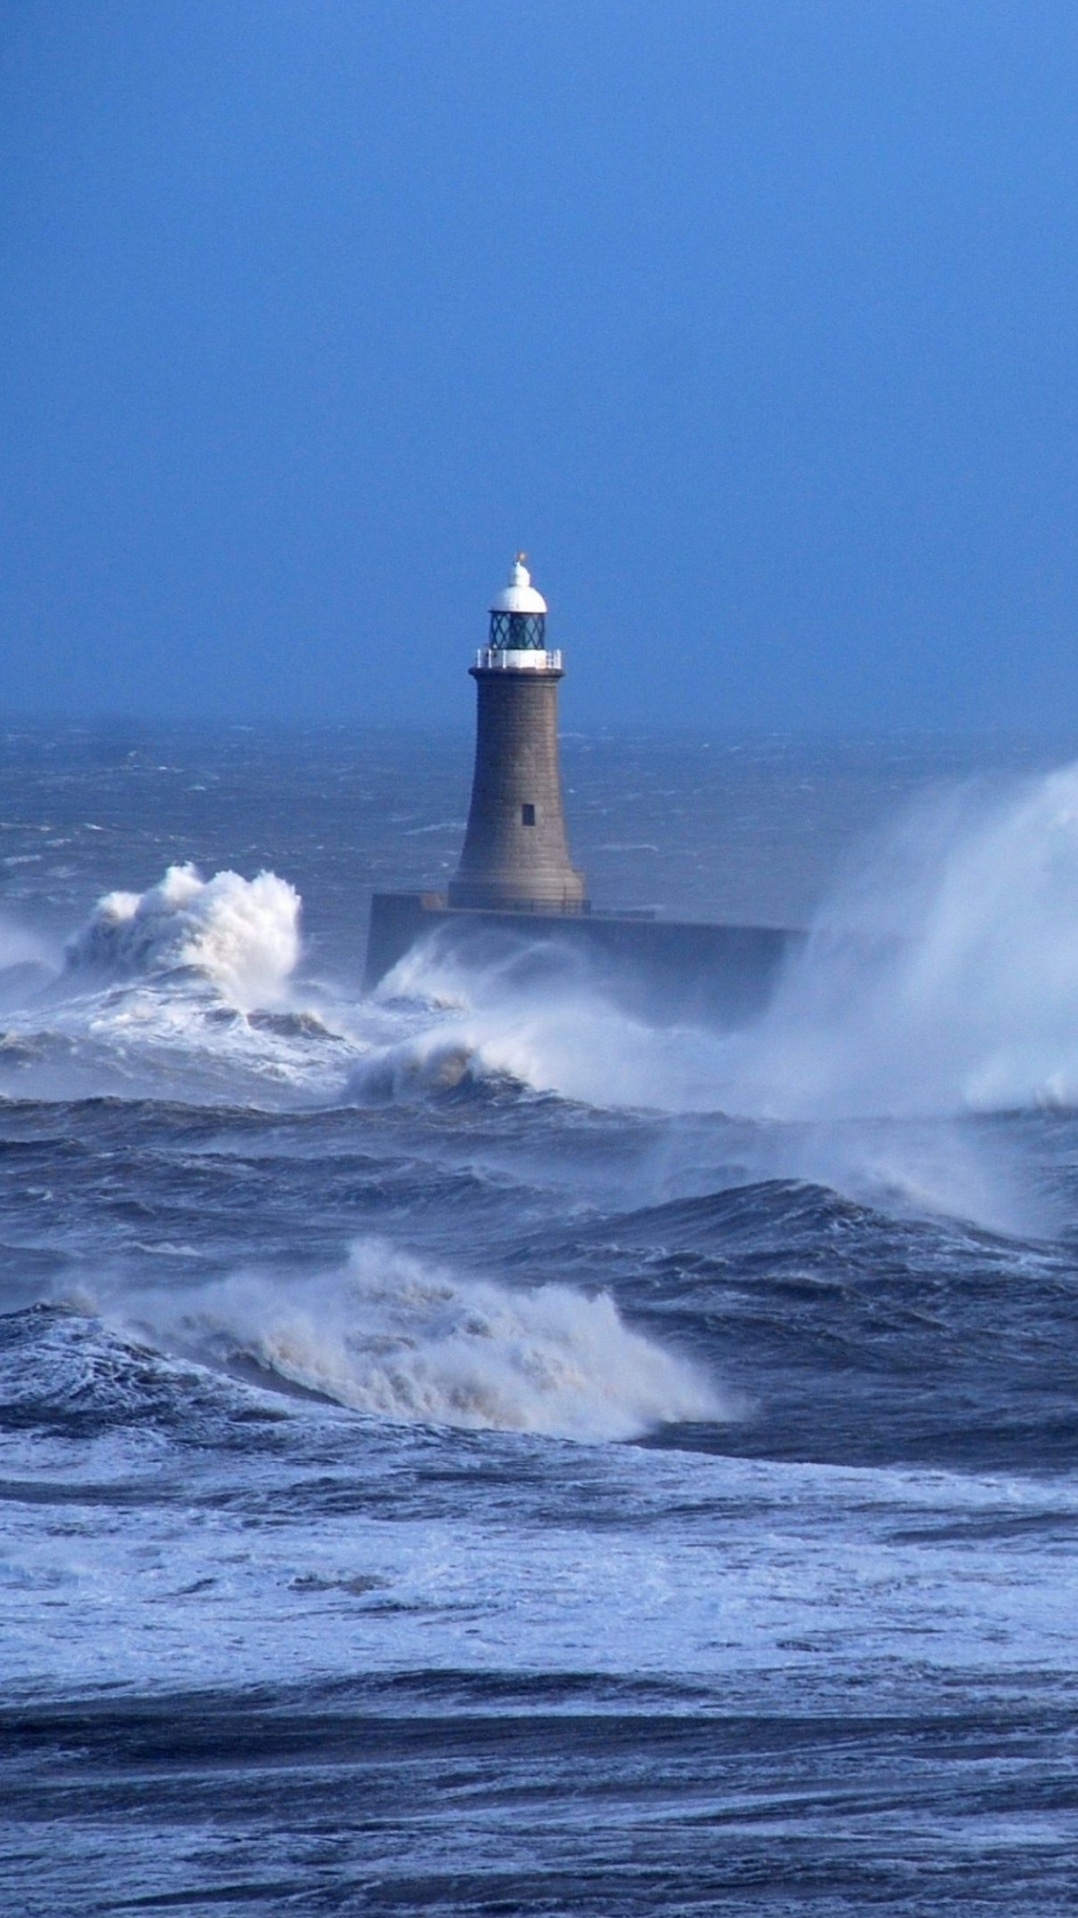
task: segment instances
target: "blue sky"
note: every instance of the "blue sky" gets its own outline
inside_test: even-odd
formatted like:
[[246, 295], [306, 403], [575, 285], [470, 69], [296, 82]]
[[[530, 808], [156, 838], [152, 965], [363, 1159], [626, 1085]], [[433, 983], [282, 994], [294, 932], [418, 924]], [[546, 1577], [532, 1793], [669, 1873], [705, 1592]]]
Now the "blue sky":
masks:
[[0, 0], [0, 705], [10, 711], [468, 724], [467, 662], [514, 547], [527, 546], [567, 658], [566, 725], [1060, 727], [1078, 710], [1078, 8], [1057, 0], [310, 0]]

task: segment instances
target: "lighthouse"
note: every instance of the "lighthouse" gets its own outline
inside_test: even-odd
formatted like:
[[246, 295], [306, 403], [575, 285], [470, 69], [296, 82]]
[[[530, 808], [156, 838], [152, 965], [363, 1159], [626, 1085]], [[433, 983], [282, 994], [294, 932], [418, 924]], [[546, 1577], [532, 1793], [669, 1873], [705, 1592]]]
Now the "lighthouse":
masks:
[[[477, 730], [471, 804], [459, 867], [447, 893], [441, 890], [374, 892], [371, 903], [364, 982], [370, 991], [393, 979], [391, 992], [426, 993], [423, 966], [448, 958], [481, 981], [509, 960], [517, 986], [548, 984], [559, 955], [599, 966], [603, 989], [633, 1012], [704, 1021], [732, 1029], [756, 1017], [769, 1002], [790, 958], [804, 943], [804, 934], [786, 927], [674, 921], [639, 907], [624, 911], [589, 908], [583, 874], [571, 864], [565, 829], [558, 762], [557, 695], [563, 672], [561, 652], [546, 647], [547, 602], [533, 585], [523, 552], [517, 554], [505, 587], [491, 604], [488, 640], [469, 668], [477, 686]], [[417, 955], [418, 974], [394, 973], [411, 953]]]
[[571, 914], [587, 911], [584, 876], [571, 865], [564, 822], [557, 743], [557, 696], [563, 669], [561, 652], [549, 650], [546, 643], [547, 602], [532, 584], [524, 553], [517, 553], [506, 587], [491, 602], [488, 644], [479, 650], [470, 671], [477, 685], [477, 731], [471, 804], [460, 865], [447, 895], [450, 908]]

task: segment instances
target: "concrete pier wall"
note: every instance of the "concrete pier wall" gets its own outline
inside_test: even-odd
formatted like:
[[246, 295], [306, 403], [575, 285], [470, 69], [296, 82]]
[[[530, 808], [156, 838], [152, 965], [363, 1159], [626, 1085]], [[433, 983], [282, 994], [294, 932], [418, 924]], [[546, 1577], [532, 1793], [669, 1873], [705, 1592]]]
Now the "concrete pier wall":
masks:
[[721, 1025], [740, 1025], [762, 1010], [772, 995], [786, 963], [803, 943], [804, 934], [785, 928], [679, 922], [612, 914], [461, 910], [449, 906], [443, 894], [382, 893], [372, 899], [365, 985], [370, 991], [422, 940], [432, 940], [435, 950], [478, 969], [495, 965], [525, 992], [542, 991], [545, 982], [575, 974], [584, 984], [591, 978], [620, 1003], [662, 1017], [696, 1016]]

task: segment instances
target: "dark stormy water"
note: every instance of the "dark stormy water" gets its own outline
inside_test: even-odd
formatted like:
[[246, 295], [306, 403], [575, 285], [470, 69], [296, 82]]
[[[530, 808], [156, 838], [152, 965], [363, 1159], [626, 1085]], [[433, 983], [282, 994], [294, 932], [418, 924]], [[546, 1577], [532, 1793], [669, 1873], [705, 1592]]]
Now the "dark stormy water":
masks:
[[371, 885], [437, 885], [456, 860], [470, 775], [467, 739], [28, 729], [0, 747], [0, 1652], [0, 1908], [6, 1913], [658, 1913], [1071, 1912], [1078, 1892], [1078, 771], [1042, 748], [929, 741], [566, 740], [572, 841], [600, 902], [818, 927], [766, 1017], [734, 1035], [621, 1006], [600, 975], [553, 969], [529, 989], [509, 970], [468, 976], [436, 950], [409, 961], [369, 1000], [359, 988]]

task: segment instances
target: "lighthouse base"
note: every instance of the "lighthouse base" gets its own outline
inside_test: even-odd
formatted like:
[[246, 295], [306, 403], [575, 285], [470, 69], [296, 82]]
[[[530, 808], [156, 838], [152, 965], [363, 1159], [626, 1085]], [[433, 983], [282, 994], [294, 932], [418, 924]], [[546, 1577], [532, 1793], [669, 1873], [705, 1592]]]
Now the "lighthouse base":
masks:
[[763, 1009], [772, 995], [787, 959], [803, 944], [804, 934], [784, 928], [668, 921], [632, 913], [492, 911], [450, 907], [442, 893], [377, 893], [372, 900], [364, 985], [371, 991], [422, 941], [433, 955], [479, 971], [496, 965], [526, 992], [561, 976], [593, 983], [629, 1007], [668, 1018], [700, 1017], [723, 1026], [742, 1025]]

